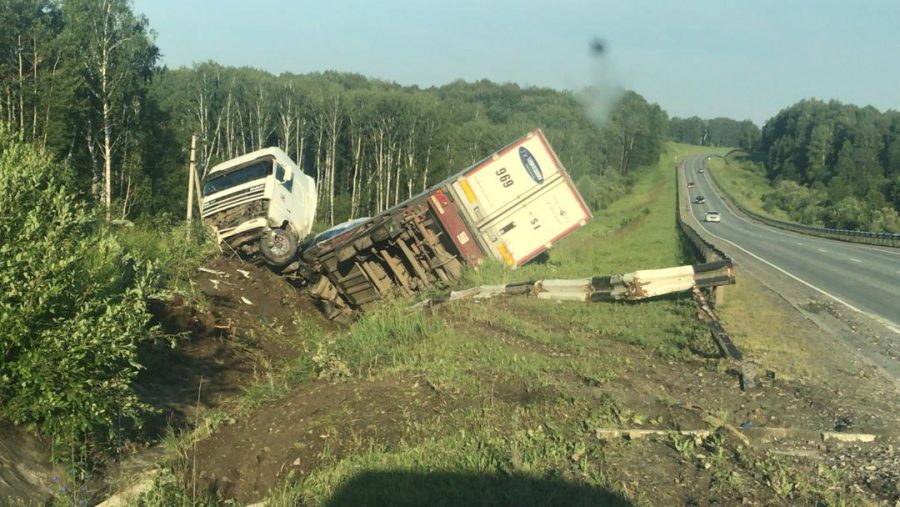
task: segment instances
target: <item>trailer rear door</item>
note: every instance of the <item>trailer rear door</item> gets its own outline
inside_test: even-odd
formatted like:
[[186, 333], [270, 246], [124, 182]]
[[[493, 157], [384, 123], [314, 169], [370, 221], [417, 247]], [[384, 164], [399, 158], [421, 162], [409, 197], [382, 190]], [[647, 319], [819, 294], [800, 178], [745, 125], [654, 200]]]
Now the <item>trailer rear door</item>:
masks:
[[510, 265], [521, 265], [542, 252], [591, 218], [591, 214], [541, 131], [535, 130], [457, 176], [450, 186], [467, 219], [476, 233], [476, 239], [484, 250]]

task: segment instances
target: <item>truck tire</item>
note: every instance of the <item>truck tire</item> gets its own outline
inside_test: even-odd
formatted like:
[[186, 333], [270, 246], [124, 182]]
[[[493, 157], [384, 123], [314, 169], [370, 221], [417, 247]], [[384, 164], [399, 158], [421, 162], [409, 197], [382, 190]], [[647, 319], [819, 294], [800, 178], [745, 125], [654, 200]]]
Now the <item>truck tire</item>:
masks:
[[274, 267], [283, 267], [293, 260], [297, 250], [297, 240], [293, 233], [287, 230], [278, 228], [280, 229], [272, 229], [263, 235], [259, 241], [259, 249], [262, 256], [266, 263]]

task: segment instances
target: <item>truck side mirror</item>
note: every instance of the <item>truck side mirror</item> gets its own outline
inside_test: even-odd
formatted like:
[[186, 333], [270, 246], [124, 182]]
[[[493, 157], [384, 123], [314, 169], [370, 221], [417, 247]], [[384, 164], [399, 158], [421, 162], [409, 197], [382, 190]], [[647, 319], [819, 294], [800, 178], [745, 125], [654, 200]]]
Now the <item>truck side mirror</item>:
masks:
[[276, 178], [281, 182], [288, 182], [292, 180], [292, 172], [290, 168], [284, 167], [276, 162], [276, 169], [275, 174]]
[[276, 178], [284, 187], [288, 192], [293, 192], [292, 186], [292, 172], [289, 167], [285, 167], [275, 162], [275, 174]]

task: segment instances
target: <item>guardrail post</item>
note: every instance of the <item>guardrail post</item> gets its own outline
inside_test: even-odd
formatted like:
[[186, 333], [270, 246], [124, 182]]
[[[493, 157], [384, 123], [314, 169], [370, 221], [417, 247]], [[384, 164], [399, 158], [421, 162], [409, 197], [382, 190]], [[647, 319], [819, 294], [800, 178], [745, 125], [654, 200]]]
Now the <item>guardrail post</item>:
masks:
[[713, 287], [713, 303], [716, 307], [724, 303], [725, 286]]

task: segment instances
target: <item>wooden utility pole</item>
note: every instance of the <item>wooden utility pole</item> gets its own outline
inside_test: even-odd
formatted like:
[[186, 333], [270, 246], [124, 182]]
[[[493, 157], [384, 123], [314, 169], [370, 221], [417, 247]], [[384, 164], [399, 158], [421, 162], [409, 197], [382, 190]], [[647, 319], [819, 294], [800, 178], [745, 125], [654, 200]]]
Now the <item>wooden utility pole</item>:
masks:
[[196, 141], [196, 135], [192, 135], [191, 142], [189, 170], [188, 195], [186, 216], [187, 222], [192, 220], [194, 190], [195, 184], [195, 163]]
[[194, 186], [195, 194], [197, 201], [197, 205], [198, 211], [202, 211], [201, 196], [202, 198], [201, 187], [201, 178], [197, 171], [195, 162], [192, 170], [194, 181]]

